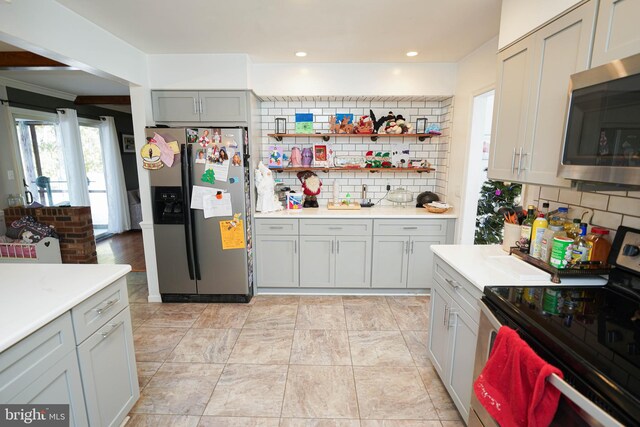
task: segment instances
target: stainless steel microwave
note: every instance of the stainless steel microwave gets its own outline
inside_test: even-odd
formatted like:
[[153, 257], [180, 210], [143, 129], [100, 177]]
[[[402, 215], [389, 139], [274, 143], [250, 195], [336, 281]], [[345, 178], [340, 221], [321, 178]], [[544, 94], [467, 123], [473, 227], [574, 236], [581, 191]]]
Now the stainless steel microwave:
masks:
[[640, 54], [571, 75], [565, 136], [558, 173], [562, 178], [592, 183], [605, 183], [635, 187], [640, 186]]

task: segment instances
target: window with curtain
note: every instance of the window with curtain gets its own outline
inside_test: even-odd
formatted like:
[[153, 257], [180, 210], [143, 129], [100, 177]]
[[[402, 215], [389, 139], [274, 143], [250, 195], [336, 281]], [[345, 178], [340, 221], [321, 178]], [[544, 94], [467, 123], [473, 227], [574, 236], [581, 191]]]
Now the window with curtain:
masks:
[[104, 162], [101, 145], [99, 122], [92, 123], [93, 121], [82, 120], [79, 126], [89, 194], [93, 225], [95, 229], [106, 230], [108, 225], [109, 217], [105, 179]]
[[27, 185], [34, 196], [34, 200], [46, 206], [62, 203], [69, 200], [68, 184], [61, 145], [56, 130], [57, 123], [53, 122], [16, 119], [16, 126], [24, 176]]

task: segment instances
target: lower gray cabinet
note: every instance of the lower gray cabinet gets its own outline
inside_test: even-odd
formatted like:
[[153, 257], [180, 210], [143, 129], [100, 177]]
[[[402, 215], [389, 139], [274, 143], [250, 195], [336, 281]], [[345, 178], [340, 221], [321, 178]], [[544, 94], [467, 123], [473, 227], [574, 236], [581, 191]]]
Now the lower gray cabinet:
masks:
[[69, 404], [69, 426], [84, 427], [88, 425], [85, 402], [76, 352], [72, 351], [52, 365], [47, 367], [46, 371], [6, 403], [25, 404]]
[[258, 285], [264, 287], [299, 287], [298, 235], [258, 235], [256, 238], [256, 250], [257, 254], [256, 261]]
[[136, 369], [130, 314], [128, 306], [109, 321], [77, 347], [89, 421], [91, 426], [118, 426], [138, 399], [139, 391]]
[[305, 287], [334, 287], [335, 267], [335, 240], [334, 236], [300, 236], [300, 286]]
[[467, 424], [469, 417], [473, 378], [473, 370], [478, 329], [477, 302], [483, 294], [480, 290], [436, 255], [434, 262], [434, 275], [431, 295], [430, 326], [429, 330], [428, 351], [431, 361], [435, 368], [463, 419]]

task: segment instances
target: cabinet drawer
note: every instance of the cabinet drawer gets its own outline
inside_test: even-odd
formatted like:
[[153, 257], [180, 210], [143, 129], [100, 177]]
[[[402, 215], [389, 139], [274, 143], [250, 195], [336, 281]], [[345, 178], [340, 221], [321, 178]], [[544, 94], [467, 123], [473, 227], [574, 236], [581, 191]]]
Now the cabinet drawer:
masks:
[[329, 219], [325, 220], [315, 219], [304, 219], [300, 221], [300, 235], [358, 235], [367, 236], [371, 235], [372, 225], [372, 220], [333, 220]]
[[446, 235], [447, 231], [447, 220], [432, 219], [428, 219], [416, 221], [412, 221], [377, 219], [374, 222], [374, 235], [405, 235], [409, 236], [424, 235], [434, 236], [441, 235]]
[[66, 313], [46, 325], [0, 354], [0, 402], [7, 402], [14, 396], [43, 374], [60, 359], [70, 352], [75, 350], [75, 341], [70, 313]]
[[476, 323], [478, 323], [480, 314], [478, 303], [483, 293], [479, 289], [437, 256], [435, 256], [434, 269], [434, 278], [445, 290]]
[[76, 339], [78, 345], [98, 329], [103, 326], [106, 322], [128, 305], [128, 299], [126, 282], [126, 278], [123, 277], [76, 306], [71, 311]]
[[298, 235], [298, 219], [256, 219], [256, 223], [255, 227], [257, 235]]

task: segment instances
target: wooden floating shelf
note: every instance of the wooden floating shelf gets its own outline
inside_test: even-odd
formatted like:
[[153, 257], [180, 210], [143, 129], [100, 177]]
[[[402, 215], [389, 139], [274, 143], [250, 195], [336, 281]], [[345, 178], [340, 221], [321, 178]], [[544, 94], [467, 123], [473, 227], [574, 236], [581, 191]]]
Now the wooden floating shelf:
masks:
[[333, 137], [369, 137], [373, 141], [377, 141], [378, 138], [383, 137], [397, 138], [402, 137], [417, 137], [421, 141], [432, 138], [434, 136], [440, 136], [436, 134], [402, 134], [337, 134], [333, 133], [311, 134], [278, 134], [268, 134], [269, 137], [272, 137], [281, 142], [283, 138], [307, 137], [312, 138], [321, 138], [326, 141]]
[[286, 168], [271, 168], [269, 169], [275, 172], [290, 172], [307, 171], [305, 170], [327, 172], [331, 171], [352, 172], [368, 172], [372, 173], [385, 172], [396, 172], [400, 173], [404, 172], [419, 173], [429, 173], [436, 170], [432, 168], [354, 168], [332, 167], [288, 167]]

